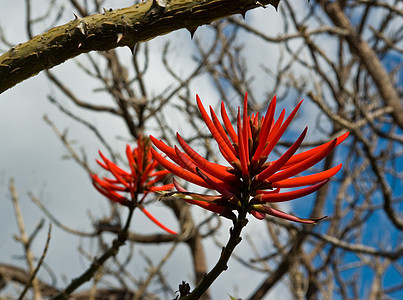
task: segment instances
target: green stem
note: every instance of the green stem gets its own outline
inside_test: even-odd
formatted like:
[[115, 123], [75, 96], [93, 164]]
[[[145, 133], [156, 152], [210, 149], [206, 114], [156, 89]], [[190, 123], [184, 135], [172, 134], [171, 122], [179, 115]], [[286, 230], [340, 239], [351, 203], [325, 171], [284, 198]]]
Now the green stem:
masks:
[[72, 280], [70, 284], [61, 292], [57, 295], [52, 298], [52, 300], [67, 299], [71, 293], [83, 284], [91, 279], [95, 273], [110, 257], [114, 256], [118, 253], [119, 249], [126, 241], [128, 236], [128, 232], [135, 207], [135, 206], [129, 207], [129, 213], [124, 227], [117, 237], [113, 242], [111, 246], [102, 256], [95, 260], [87, 270], [82, 274], [78, 277]]

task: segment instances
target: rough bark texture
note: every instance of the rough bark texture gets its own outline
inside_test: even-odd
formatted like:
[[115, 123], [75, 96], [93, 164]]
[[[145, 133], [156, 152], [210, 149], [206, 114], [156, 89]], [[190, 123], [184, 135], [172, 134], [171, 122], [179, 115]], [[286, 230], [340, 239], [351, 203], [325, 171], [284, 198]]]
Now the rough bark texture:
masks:
[[193, 34], [197, 27], [215, 20], [238, 13], [244, 14], [249, 10], [264, 5], [270, 4], [277, 7], [279, 0], [261, 0], [260, 2], [253, 0], [172, 0], [164, 7], [159, 6], [156, 1], [149, 1], [129, 7], [76, 19], [64, 25], [53, 28], [44, 34], [38, 35], [29, 41], [12, 48], [0, 57], [0, 93], [45, 69], [49, 69], [69, 59], [94, 50], [107, 50], [122, 46], [134, 47], [136, 43], [146, 41], [158, 36], [163, 35], [178, 29], [186, 28]]
[[386, 105], [392, 107], [393, 109], [392, 115], [400, 128], [403, 128], [403, 108], [399, 97], [392, 83], [388, 74], [374, 51], [367, 42], [359, 36], [359, 35], [352, 27], [349, 20], [344, 13], [337, 2], [323, 4], [324, 9], [335, 25], [347, 31], [346, 40], [350, 48], [352, 53], [358, 56], [364, 66], [366, 67]]

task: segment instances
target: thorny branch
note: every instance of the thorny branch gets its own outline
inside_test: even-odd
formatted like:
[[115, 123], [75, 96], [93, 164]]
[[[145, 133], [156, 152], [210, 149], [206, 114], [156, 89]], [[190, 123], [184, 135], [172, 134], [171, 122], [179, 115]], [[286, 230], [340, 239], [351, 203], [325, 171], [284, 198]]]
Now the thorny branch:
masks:
[[[110, 11], [106, 9], [103, 14], [98, 14], [75, 19], [64, 25], [54, 28], [43, 34], [34, 37], [29, 41], [12, 48], [0, 57], [0, 93], [43, 70], [48, 69], [76, 56], [93, 51], [103, 51], [125, 46], [133, 49], [136, 44], [179, 29], [187, 28], [193, 33], [199, 26], [210, 23], [217, 19], [234, 14], [244, 13], [251, 9], [270, 4], [277, 6], [279, 0], [263, 0], [259, 2], [248, 0], [238, 0], [235, 6], [233, 1], [225, 0], [207, 0], [202, 2], [187, 0], [173, 0], [162, 6], [156, 1], [149, 1], [129, 7]], [[156, 14], [153, 10], [154, 2], [160, 8]]]

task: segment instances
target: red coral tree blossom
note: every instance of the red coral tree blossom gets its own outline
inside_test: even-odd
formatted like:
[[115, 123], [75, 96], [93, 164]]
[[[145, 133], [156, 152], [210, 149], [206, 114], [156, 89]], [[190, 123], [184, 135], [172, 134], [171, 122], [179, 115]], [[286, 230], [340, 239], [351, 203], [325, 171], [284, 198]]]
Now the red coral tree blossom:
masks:
[[[126, 147], [126, 154], [130, 170], [127, 172], [108, 159], [99, 150], [99, 153], [103, 161], [96, 160], [100, 166], [112, 174], [113, 178], [105, 178], [101, 179], [95, 174], [91, 174], [93, 186], [103, 195], [112, 201], [131, 208], [137, 207], [149, 218], [157, 225], [166, 231], [172, 234], [176, 234], [176, 232], [168, 228], [161, 223], [145, 209], [142, 203], [148, 193], [153, 192], [167, 191], [173, 188], [173, 184], [169, 184], [157, 186], [170, 172], [166, 170], [156, 170], [159, 164], [152, 156], [150, 149], [151, 144], [149, 138], [139, 137], [138, 142], [138, 146], [132, 150], [128, 144]], [[138, 200], [141, 193], [142, 197]]]
[[[169, 161], [153, 149], [151, 150], [155, 159], [164, 167], [175, 175], [195, 184], [219, 192], [217, 196], [197, 194], [188, 192], [174, 181], [178, 193], [171, 193], [170, 196], [179, 197], [190, 203], [235, 220], [233, 210], [247, 212], [259, 219], [263, 219], [266, 215], [270, 215], [292, 221], [311, 224], [323, 219], [302, 219], [271, 207], [269, 203], [275, 203], [287, 201], [308, 195], [316, 191], [326, 184], [330, 178], [340, 170], [342, 163], [328, 170], [313, 174], [294, 177], [319, 162], [324, 158], [339, 144], [348, 137], [348, 132], [329, 142], [295, 155], [307, 132], [306, 127], [299, 137], [284, 154], [274, 161], [267, 161], [269, 156], [282, 136], [303, 102], [301, 100], [291, 113], [285, 120], [285, 109], [275, 120], [276, 97], [273, 98], [264, 116], [260, 117], [258, 113], [248, 116], [247, 109], [247, 95], [245, 95], [243, 111], [238, 106], [237, 125], [234, 129], [225, 109], [224, 103], [221, 103], [221, 115], [223, 122], [223, 126], [210, 105], [210, 117], [198, 97], [197, 104], [203, 119], [217, 143], [221, 154], [230, 166], [226, 166], [208, 161], [191, 148], [177, 132], [177, 139], [184, 152], [176, 146], [173, 148], [151, 136], [152, 141], [156, 147], [168, 156], [173, 162]], [[293, 189], [284, 191], [282, 189]]]

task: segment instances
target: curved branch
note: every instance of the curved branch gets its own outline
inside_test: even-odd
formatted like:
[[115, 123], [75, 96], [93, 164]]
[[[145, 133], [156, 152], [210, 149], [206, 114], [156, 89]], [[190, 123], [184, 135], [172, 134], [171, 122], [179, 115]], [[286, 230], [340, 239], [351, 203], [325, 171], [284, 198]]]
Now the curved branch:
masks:
[[83, 53], [99, 50], [103, 51], [123, 46], [127, 46], [133, 49], [136, 43], [144, 42], [153, 38], [185, 27], [192, 33], [201, 25], [210, 23], [217, 19], [239, 13], [244, 14], [249, 10], [261, 6], [270, 4], [276, 7], [280, 0], [262, 0], [258, 1], [252, 0], [173, 0], [168, 2], [165, 7], [158, 5], [159, 1], [154, 0], [124, 8], [115, 10], [76, 19], [64, 25], [53, 28], [43, 34], [36, 36], [29, 41], [18, 45], [0, 56], [0, 93], [45, 69], [49, 69]]

